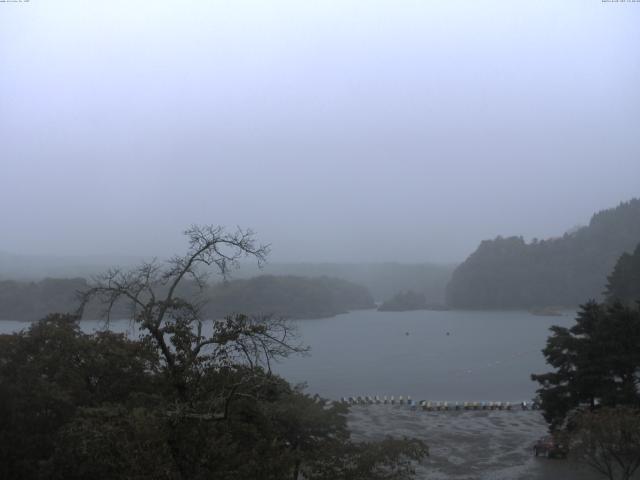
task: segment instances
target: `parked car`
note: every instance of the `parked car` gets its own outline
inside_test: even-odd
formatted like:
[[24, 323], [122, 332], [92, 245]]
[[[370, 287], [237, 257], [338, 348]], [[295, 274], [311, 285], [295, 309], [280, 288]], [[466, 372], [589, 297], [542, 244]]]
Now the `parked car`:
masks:
[[567, 458], [568, 450], [565, 444], [556, 440], [553, 436], [549, 435], [542, 438], [536, 442], [533, 448], [536, 457], [541, 455], [550, 458]]

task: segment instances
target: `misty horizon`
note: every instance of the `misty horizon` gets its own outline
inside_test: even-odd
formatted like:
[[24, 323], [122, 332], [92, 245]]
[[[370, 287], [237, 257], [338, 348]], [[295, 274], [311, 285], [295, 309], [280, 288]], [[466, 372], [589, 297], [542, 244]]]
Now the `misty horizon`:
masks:
[[[135, 253], [125, 254], [114, 252], [90, 252], [82, 254], [58, 254], [54, 252], [47, 253], [19, 252], [9, 251], [0, 249], [0, 255], [11, 257], [22, 260], [28, 259], [35, 261], [39, 259], [53, 262], [53, 267], [72, 267], [74, 261], [77, 267], [90, 266], [104, 266], [108, 264], [123, 266], [131, 265], [140, 261], [161, 260], [167, 259], [179, 252], [163, 252], [159, 254], [151, 254]], [[409, 265], [413, 264], [438, 265], [456, 265], [462, 263], [477, 247], [483, 241], [497, 238], [522, 237], [526, 243], [530, 243], [535, 240], [548, 240], [560, 238], [565, 234], [574, 232], [588, 225], [590, 217], [584, 222], [575, 223], [572, 227], [546, 237], [534, 235], [527, 237], [519, 233], [504, 234], [498, 233], [490, 237], [478, 239], [471, 250], [461, 258], [455, 260], [438, 258], [433, 259], [417, 260], [376, 259], [368, 260], [304, 259], [273, 259], [270, 255], [267, 259], [265, 266], [272, 265], [302, 265], [306, 264], [329, 265], [343, 265], [390, 264]], [[241, 262], [243, 268], [252, 269], [252, 264]], [[600, 209], [592, 214], [611, 209], [619, 204], [609, 207]], [[271, 250], [274, 246], [265, 242]], [[256, 270], [262, 270], [256, 265]], [[629, 199], [618, 203], [625, 203]], [[260, 241], [259, 233], [256, 232]]]
[[0, 19], [0, 112], [2, 236], [0, 250], [17, 254], [165, 256], [185, 248], [181, 232], [191, 224], [215, 224], [255, 229], [261, 242], [272, 244], [271, 262], [461, 262], [485, 239], [520, 234], [526, 239], [554, 237], [588, 220], [593, 213], [640, 195], [640, 92], [640, 58], [637, 54], [639, 10], [633, 6], [571, 0], [522, 3], [456, 1], [436, 4], [346, 1], [303, 6], [292, 1], [215, 3], [159, 1], [145, 7], [121, 1], [100, 5], [77, 2], [3, 4]]
[[559, 480], [636, 479], [640, 471], [640, 0], [266, 0], [108, 0], [0, 0], [0, 479], [191, 480], [355, 480], [496, 479]]

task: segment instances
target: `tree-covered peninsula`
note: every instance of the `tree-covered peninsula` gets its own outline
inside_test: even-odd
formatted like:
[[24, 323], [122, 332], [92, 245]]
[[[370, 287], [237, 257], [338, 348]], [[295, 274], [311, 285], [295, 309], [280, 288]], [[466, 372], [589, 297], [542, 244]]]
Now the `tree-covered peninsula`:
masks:
[[[212, 284], [202, 292], [192, 280], [185, 280], [180, 286], [180, 294], [198, 302], [204, 315], [210, 318], [222, 318], [228, 315], [241, 312], [248, 315], [272, 315], [296, 319], [329, 317], [352, 310], [374, 308], [373, 298], [365, 287], [345, 280], [327, 277], [308, 278], [308, 277], [264, 275], [247, 279], [229, 280]], [[15, 320], [32, 321], [42, 318], [51, 312], [74, 312], [78, 305], [77, 292], [87, 288], [88, 282], [82, 278], [69, 279], [46, 279], [36, 282], [0, 281], [0, 320]], [[113, 318], [125, 318], [130, 314], [123, 305], [117, 304], [112, 313]], [[85, 313], [85, 318], [97, 319], [102, 317], [102, 310], [90, 306]]]
[[422, 310], [427, 308], [426, 295], [413, 291], [409, 290], [400, 292], [395, 295], [381, 304], [378, 309], [380, 311], [399, 311]]
[[445, 310], [448, 308], [441, 304], [432, 303], [428, 302], [425, 294], [411, 290], [398, 292], [398, 293], [381, 304], [378, 308], [379, 311], [388, 311], [393, 312], [420, 310]]

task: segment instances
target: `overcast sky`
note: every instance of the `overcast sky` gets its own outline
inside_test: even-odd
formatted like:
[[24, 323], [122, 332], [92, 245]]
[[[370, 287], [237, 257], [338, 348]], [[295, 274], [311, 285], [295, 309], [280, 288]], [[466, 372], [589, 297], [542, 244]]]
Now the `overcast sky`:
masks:
[[0, 3], [0, 251], [24, 254], [86, 255], [91, 254], [162, 255], [183, 251], [182, 229], [195, 222], [252, 227], [263, 241], [273, 244], [272, 261], [455, 261], [465, 259], [481, 239], [516, 234], [526, 238], [559, 235], [572, 226], [588, 222], [591, 213], [640, 195], [640, 3], [604, 3], [599, 0], [408, 1], [404, 0], [268, 1], [68, 1], [32, 0], [28, 3]]

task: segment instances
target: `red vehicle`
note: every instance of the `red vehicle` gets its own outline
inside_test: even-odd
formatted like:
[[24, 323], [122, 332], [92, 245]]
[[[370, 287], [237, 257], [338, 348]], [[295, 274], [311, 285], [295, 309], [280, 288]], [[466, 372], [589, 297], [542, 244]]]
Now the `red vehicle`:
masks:
[[566, 446], [562, 443], [557, 441], [553, 436], [549, 435], [542, 438], [536, 442], [533, 448], [536, 457], [540, 455], [544, 456], [548, 458], [566, 458], [568, 452]]

